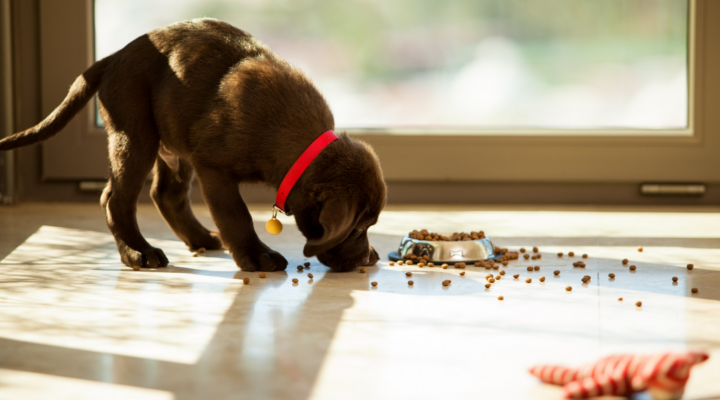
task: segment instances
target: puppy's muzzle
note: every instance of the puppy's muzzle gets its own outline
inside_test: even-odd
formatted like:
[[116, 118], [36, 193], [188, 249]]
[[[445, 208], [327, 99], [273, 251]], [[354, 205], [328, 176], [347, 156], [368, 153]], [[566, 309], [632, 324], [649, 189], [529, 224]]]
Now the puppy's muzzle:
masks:
[[369, 248], [368, 257], [366, 257], [362, 264], [364, 266], [371, 266], [376, 264], [379, 260], [379, 256], [376, 250], [371, 246]]

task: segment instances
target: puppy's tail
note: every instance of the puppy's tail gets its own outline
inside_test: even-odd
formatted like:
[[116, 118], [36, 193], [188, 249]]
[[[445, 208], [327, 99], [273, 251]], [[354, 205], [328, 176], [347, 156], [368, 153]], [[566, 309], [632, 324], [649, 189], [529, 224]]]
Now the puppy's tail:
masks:
[[98, 89], [100, 83], [104, 72], [109, 63], [111, 57], [107, 57], [95, 63], [74, 81], [64, 101], [48, 116], [41, 122], [33, 127], [0, 140], [0, 150], [8, 150], [41, 142], [53, 136], [65, 127], [68, 123], [85, 105], [93, 96]]

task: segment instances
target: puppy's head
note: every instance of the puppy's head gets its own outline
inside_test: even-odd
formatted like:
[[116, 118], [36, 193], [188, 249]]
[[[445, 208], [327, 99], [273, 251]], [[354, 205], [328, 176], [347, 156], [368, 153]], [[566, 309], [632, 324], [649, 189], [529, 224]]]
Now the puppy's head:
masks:
[[313, 163], [312, 172], [303, 177], [302, 189], [294, 195], [291, 191], [293, 213], [295, 214], [298, 227], [308, 240], [304, 248], [304, 256], [309, 257], [316, 256], [319, 261], [337, 271], [349, 271], [360, 265], [373, 265], [379, 260], [378, 254], [369, 244], [367, 233], [368, 228], [376, 223], [386, 200], [386, 188], [378, 160], [371, 148], [363, 143], [354, 142], [343, 133], [339, 139], [326, 148]]

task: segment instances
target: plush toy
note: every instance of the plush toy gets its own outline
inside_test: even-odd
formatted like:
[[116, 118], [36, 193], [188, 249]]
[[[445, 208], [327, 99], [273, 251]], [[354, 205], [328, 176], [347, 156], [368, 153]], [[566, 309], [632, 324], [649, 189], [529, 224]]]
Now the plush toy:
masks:
[[700, 352], [689, 352], [685, 353], [665, 353], [649, 355], [638, 355], [624, 354], [609, 356], [601, 359], [596, 362], [586, 364], [576, 369], [559, 366], [545, 365], [532, 367], [529, 372], [544, 382], [563, 386], [564, 398], [569, 399], [587, 398], [606, 395], [629, 396], [633, 393], [648, 390], [655, 400], [677, 400], [682, 397], [689, 375], [691, 367], [703, 362], [709, 358], [708, 354]]

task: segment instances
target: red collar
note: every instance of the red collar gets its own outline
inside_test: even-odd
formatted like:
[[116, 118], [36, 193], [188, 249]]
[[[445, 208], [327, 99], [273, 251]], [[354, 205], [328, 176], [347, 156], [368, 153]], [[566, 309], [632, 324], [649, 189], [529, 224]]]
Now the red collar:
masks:
[[285, 176], [279, 187], [274, 206], [277, 209], [287, 215], [293, 215], [286, 211], [285, 202], [290, 192], [297, 181], [311, 163], [323, 149], [338, 138], [336, 134], [331, 129], [321, 135], [310, 144], [295, 162]]

